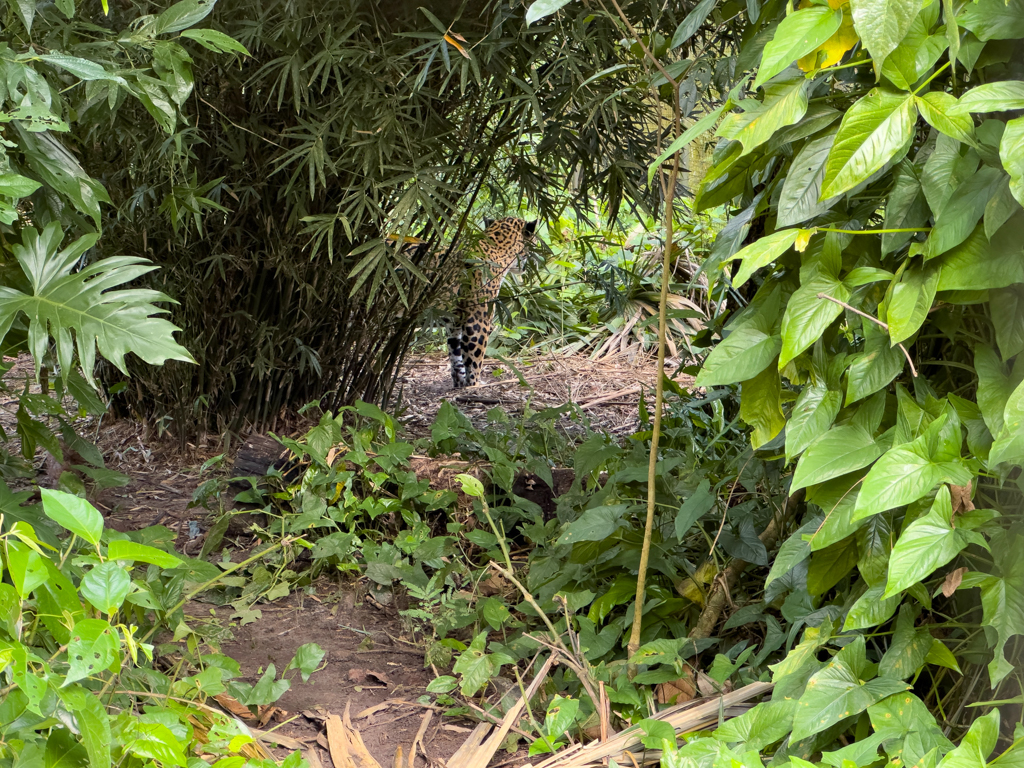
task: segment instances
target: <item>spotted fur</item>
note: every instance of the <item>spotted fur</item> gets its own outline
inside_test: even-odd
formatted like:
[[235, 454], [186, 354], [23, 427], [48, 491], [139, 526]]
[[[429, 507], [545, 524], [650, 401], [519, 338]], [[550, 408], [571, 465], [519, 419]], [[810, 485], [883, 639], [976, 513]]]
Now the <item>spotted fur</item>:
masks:
[[470, 269], [460, 289], [453, 316], [447, 325], [450, 366], [454, 388], [474, 386], [477, 382], [493, 325], [494, 303], [504, 278], [523, 256], [534, 235], [536, 221], [527, 222], [517, 218], [503, 218], [488, 223], [483, 236], [478, 245], [479, 254], [475, 254], [479, 263]]

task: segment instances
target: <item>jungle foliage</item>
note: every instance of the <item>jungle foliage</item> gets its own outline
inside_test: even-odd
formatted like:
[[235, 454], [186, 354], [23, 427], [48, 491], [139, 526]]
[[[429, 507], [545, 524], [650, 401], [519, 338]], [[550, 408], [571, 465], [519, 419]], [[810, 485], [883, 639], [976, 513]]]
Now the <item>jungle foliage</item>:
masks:
[[[739, 388], [739, 416], [749, 427], [754, 455], [777, 458], [793, 468], [788, 498], [808, 500], [776, 555], [765, 583], [765, 599], [785, 582], [784, 616], [801, 600], [809, 629], [772, 672], [773, 697], [709, 739], [691, 742], [672, 759], [680, 764], [762, 764], [757, 753], [770, 753], [773, 764], [800, 763], [818, 754], [829, 765], [870, 765], [883, 759], [909, 765], [1010, 764], [1020, 759], [1021, 635], [1024, 631], [1024, 572], [1021, 568], [1022, 514], [1024, 313], [1019, 302], [1024, 283], [1024, 192], [1021, 171], [1024, 94], [1024, 6], [1013, 1], [852, 2], [746, 5], [747, 26], [735, 51], [737, 78], [721, 104], [669, 147], [675, 151], [709, 128], [717, 139], [714, 160], [694, 198], [698, 211], [729, 204], [734, 216], [719, 235], [703, 268], [709, 278], [745, 292], [750, 302], [727, 319], [718, 342], [697, 369], [697, 385]], [[557, 11], [569, 19], [589, 12], [578, 4], [541, 0], [530, 9], [538, 17]]]
[[[568, 209], [585, 216], [599, 203], [613, 220], [619, 210], [657, 211], [661, 191], [647, 187], [646, 163], [659, 152], [669, 128], [656, 101], [635, 81], [641, 50], [622, 44], [615, 26], [601, 15], [556, 27], [528, 27], [523, 6], [499, 1], [452, 4], [278, 1], [258, 4], [229, 0], [218, 4], [208, 23], [242, 42], [249, 54], [236, 58], [190, 46], [160, 102], [179, 105], [184, 116], [142, 121], [147, 104], [126, 105], [110, 129], [92, 131], [79, 147], [86, 165], [105, 180], [119, 215], [102, 246], [112, 252], [144, 253], [163, 267], [151, 283], [182, 302], [172, 313], [198, 365], [169, 364], [157, 374], [138, 366], [125, 398], [135, 412], [169, 424], [181, 438], [197, 429], [221, 432], [249, 425], [273, 426], [280, 411], [322, 397], [325, 405], [384, 400], [423, 311], [449, 288], [484, 215], [516, 213], [525, 207], [551, 221]], [[650, 26], [670, 33], [682, 19], [633, 2], [629, 7]], [[693, 103], [724, 73], [708, 67]], [[427, 249], [407, 248], [409, 237], [427, 243]]]
[[[125, 371], [129, 354], [151, 364], [192, 358], [174, 339], [175, 326], [162, 317], [166, 294], [128, 285], [155, 268], [139, 256], [101, 255], [96, 246], [111, 202], [103, 183], [84, 169], [75, 150], [89, 128], [108, 130], [120, 107], [137, 102], [159, 114], [176, 109], [161, 96], [189, 60], [182, 44], [186, 39], [221, 49], [239, 49], [238, 44], [213, 30], [193, 28], [213, 7], [186, 0], [113, 31], [99, 6], [80, 9], [66, 1], [5, 5], [0, 53], [0, 279], [0, 392], [16, 409], [16, 436], [0, 431], [0, 766], [18, 766], [207, 765], [200, 753], [227, 765], [278, 766], [237, 720], [194, 703], [199, 693], [228, 692], [252, 707], [277, 699], [298, 675], [308, 678], [324, 654], [308, 644], [279, 676], [274, 669], [254, 686], [239, 680], [239, 665], [200, 641], [184, 621], [184, 603], [224, 577], [221, 567], [173, 554], [174, 533], [162, 525], [127, 534], [105, 528], [101, 513], [81, 497], [47, 488], [34, 503], [35, 488], [12, 492], [6, 481], [14, 479], [28, 486], [40, 446], [64, 465], [83, 460], [75, 467], [99, 486], [128, 480], [105, 467], [101, 452], [78, 432], [78, 416], [102, 417], [107, 405], [96, 383], [102, 365]], [[159, 668], [153, 658], [183, 651], [179, 644], [154, 645], [157, 631], [186, 642], [179, 672]], [[35, 368], [19, 383], [11, 374], [17, 355], [29, 354]], [[298, 752], [283, 761], [290, 768], [304, 764]], [[20, 443], [20, 456], [8, 452], [15, 439]]]

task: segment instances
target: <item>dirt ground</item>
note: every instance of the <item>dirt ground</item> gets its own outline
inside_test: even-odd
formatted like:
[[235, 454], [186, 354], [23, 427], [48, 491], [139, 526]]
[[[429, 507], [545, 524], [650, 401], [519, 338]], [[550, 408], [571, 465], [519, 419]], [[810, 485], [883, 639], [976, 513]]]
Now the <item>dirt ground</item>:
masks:
[[[265, 728], [299, 741], [308, 758], [311, 749], [325, 768], [333, 765], [326, 747], [324, 718], [348, 711], [370, 754], [385, 768], [396, 766], [396, 749], [403, 747], [403, 764], [415, 768], [440, 768], [462, 743], [475, 722], [446, 718], [416, 702], [435, 673], [423, 667], [423, 650], [404, 634], [397, 607], [366, 598], [366, 586], [321, 578], [310, 594], [295, 593], [269, 604], [257, 604], [261, 617], [243, 626], [229, 619], [234, 609], [197, 602], [189, 606], [196, 621], [214, 620], [233, 635], [220, 649], [240, 663], [246, 682], [255, 683], [270, 663], [282, 670], [300, 645], [315, 641], [326, 653], [322, 667], [304, 684], [298, 676], [277, 704], [281, 710]], [[409, 438], [426, 436], [443, 399], [451, 399], [479, 427], [485, 427], [489, 410], [498, 406], [511, 415], [575, 402], [595, 427], [624, 436], [637, 429], [637, 405], [641, 388], [654, 387], [656, 370], [650, 358], [592, 361], [584, 357], [538, 357], [510, 364], [488, 359], [482, 385], [458, 392], [451, 389], [446, 358], [440, 354], [413, 357], [401, 372], [398, 411]], [[201, 464], [221, 452], [218, 444], [190, 445], [185, 455], [138, 423], [81, 421], [75, 428], [99, 444], [108, 467], [131, 477], [128, 486], [100, 491], [92, 501], [104, 513], [107, 526], [124, 531], [160, 524], [178, 532], [177, 548], [194, 557], [216, 513], [193, 503], [193, 495], [210, 473], [201, 477]], [[54, 488], [63, 468], [40, 453], [36, 458], [36, 485]], [[17, 400], [0, 401], [0, 425], [13, 438]], [[247, 552], [258, 540], [243, 531], [226, 539], [237, 553]], [[22, 383], [31, 372], [30, 362], [21, 359], [6, 378]], [[513, 757], [499, 751], [491, 766], [526, 763], [525, 751]], [[426, 721], [426, 730], [415, 763], [408, 763], [409, 747]], [[577, 426], [563, 417], [567, 432]]]

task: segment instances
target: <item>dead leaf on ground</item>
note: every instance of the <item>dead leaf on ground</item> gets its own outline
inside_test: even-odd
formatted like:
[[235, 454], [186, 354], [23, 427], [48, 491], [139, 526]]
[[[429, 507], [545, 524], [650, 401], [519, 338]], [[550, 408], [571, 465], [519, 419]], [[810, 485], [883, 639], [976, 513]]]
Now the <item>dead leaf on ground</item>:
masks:
[[720, 684], [703, 672], [697, 671], [697, 689], [701, 697], [707, 698], [720, 696], [733, 690], [733, 687], [730, 681]]
[[357, 684], [375, 684], [387, 686], [392, 684], [389, 677], [386, 673], [368, 669], [353, 668], [348, 671], [348, 680]]
[[680, 704], [692, 700], [696, 695], [697, 690], [692, 677], [689, 673], [678, 679], [662, 683], [656, 686], [656, 692], [657, 700], [659, 704]]
[[488, 578], [482, 581], [478, 585], [479, 594], [486, 597], [493, 596], [504, 593], [510, 584], [504, 578], [497, 574], [493, 574]]
[[961, 584], [963, 577], [969, 569], [966, 567], [960, 567], [948, 573], [945, 577], [941, 589], [942, 595], [948, 598], [952, 596]]
[[351, 727], [351, 721], [347, 716], [345, 721], [336, 715], [331, 715], [326, 722], [328, 749], [335, 768], [381, 768], [379, 764], [370, 754], [366, 748], [358, 731]]
[[256, 722], [257, 718], [252, 713], [247, 706], [243, 705], [233, 697], [225, 693], [214, 695], [214, 700], [222, 707], [231, 714], [250, 722]]

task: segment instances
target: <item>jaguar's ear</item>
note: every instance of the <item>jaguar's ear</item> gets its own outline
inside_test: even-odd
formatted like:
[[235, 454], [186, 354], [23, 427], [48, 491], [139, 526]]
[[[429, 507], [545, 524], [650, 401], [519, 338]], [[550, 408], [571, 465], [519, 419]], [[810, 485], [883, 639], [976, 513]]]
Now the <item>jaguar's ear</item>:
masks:
[[485, 225], [485, 229], [489, 229], [494, 222], [496, 220], [488, 218], [485, 218], [484, 221]]
[[537, 220], [532, 220], [525, 223], [524, 228], [524, 233], [531, 236], [535, 234]]

